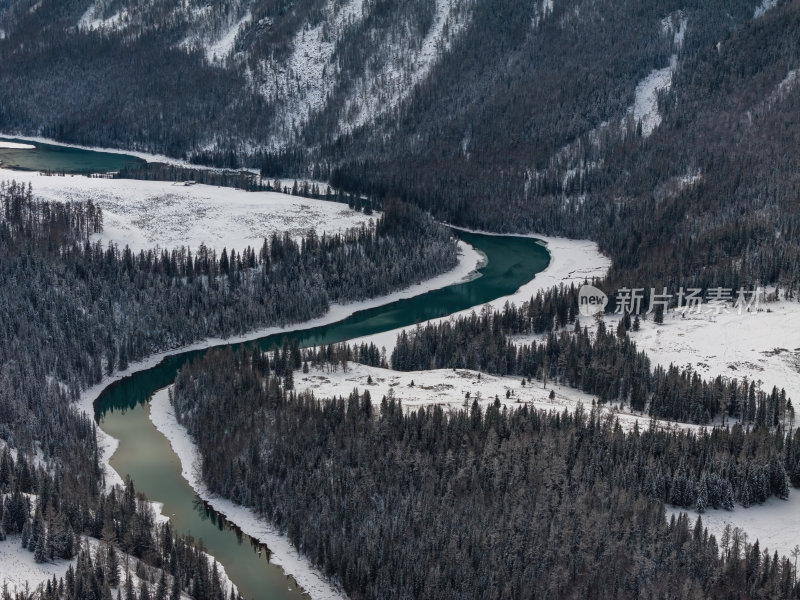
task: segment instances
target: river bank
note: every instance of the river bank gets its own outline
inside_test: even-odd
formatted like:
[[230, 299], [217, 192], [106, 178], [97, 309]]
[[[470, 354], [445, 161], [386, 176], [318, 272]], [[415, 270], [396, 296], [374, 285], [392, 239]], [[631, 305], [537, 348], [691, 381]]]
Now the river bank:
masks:
[[[605, 277], [611, 265], [611, 259], [601, 253], [596, 243], [590, 240], [578, 240], [534, 234], [497, 234], [454, 227], [457, 230], [500, 237], [525, 237], [537, 240], [546, 248], [550, 256], [550, 261], [546, 268], [512, 294], [498, 298], [485, 304], [500, 311], [507, 302], [519, 305], [529, 300], [539, 292], [543, 292], [561, 284], [568, 286], [572, 284], [579, 288], [584, 281]], [[388, 355], [393, 350], [397, 337], [407, 326], [354, 339], [350, 343], [373, 343], [379, 348], [385, 348]], [[461, 316], [466, 316], [481, 306], [477, 306], [457, 312], [445, 317], [430, 320], [425, 323], [438, 323]]]
[[281, 567], [315, 600], [344, 600], [347, 596], [331, 582], [292, 546], [288, 538], [249, 508], [238, 505], [227, 499], [219, 497], [209, 491], [203, 482], [200, 473], [201, 458], [199, 451], [186, 430], [177, 420], [168, 396], [169, 387], [155, 393], [149, 404], [149, 417], [156, 429], [167, 438], [173, 450], [180, 460], [183, 477], [200, 497], [246, 534], [266, 545], [271, 551], [270, 562]]
[[[251, 341], [267, 336], [295, 330], [304, 330], [341, 321], [359, 311], [378, 307], [434, 290], [444, 288], [469, 279], [486, 258], [471, 245], [459, 242], [459, 260], [457, 266], [450, 271], [431, 279], [385, 296], [359, 302], [344, 304], [332, 304], [325, 315], [305, 322], [286, 326], [270, 326], [254, 330], [244, 335], [227, 338], [209, 338], [190, 345], [171, 349], [156, 353], [144, 360], [133, 363], [125, 370], [104, 377], [101, 382], [85, 390], [76, 405], [77, 409], [91, 416], [95, 414], [95, 402], [105, 389], [113, 383], [157, 365], [167, 357], [189, 351]], [[100, 463], [104, 470], [106, 490], [123, 483], [123, 479], [109, 464], [111, 457], [117, 448], [118, 442], [98, 427], [97, 433], [100, 456]]]

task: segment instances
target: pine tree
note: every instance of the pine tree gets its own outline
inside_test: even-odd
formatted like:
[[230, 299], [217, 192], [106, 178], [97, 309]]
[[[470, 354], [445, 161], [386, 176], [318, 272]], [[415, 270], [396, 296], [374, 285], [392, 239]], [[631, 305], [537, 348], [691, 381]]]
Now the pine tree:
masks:
[[708, 487], [707, 475], [704, 473], [701, 478], [698, 490], [696, 502], [696, 511], [701, 514], [704, 513], [708, 505], [709, 494]]
[[118, 587], [120, 582], [119, 569], [120, 566], [115, 544], [108, 544], [107, 555], [107, 560], [106, 564], [107, 572], [106, 576], [110, 586], [114, 587]]
[[34, 552], [34, 557], [35, 561], [39, 563], [43, 563], [47, 561], [49, 557], [47, 551], [47, 535], [44, 531], [38, 535]]

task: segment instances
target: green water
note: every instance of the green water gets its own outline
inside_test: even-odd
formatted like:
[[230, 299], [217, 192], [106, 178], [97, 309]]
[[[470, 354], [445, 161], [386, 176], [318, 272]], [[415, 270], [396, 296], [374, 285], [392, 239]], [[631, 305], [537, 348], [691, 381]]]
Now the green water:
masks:
[[[171, 384], [182, 365], [205, 354], [207, 349], [180, 353], [166, 358], [158, 365], [112, 384], [106, 388], [95, 403], [96, 418], [102, 429], [120, 441], [119, 446], [111, 461], [112, 466], [123, 476], [130, 475], [139, 491], [164, 505], [163, 513], [171, 518], [177, 530], [201, 538], [209, 552], [221, 563], [246, 598], [264, 600], [299, 597], [301, 592], [292, 580], [284, 575], [281, 569], [265, 560], [268, 552], [248, 537], [231, 528], [199, 499], [182, 476], [179, 462], [166, 440], [150, 422], [146, 403], [153, 393]], [[543, 247], [530, 238], [492, 236], [458, 232], [459, 236], [485, 254], [487, 261], [475, 279], [357, 313], [337, 323], [308, 329], [297, 329], [250, 342], [231, 345], [234, 349], [255, 346], [265, 349], [272, 349], [286, 338], [299, 341], [300, 347], [338, 342], [414, 324], [429, 319], [445, 316], [513, 293], [547, 266], [550, 257]]]
[[33, 142], [12, 138], [0, 137], [0, 141], [13, 142], [36, 146], [32, 149], [10, 149], [0, 148], [0, 167], [31, 171], [46, 171], [78, 174], [93, 173], [104, 173], [119, 170], [124, 167], [140, 164], [144, 164], [144, 160], [129, 155], [92, 151], [37, 142]]

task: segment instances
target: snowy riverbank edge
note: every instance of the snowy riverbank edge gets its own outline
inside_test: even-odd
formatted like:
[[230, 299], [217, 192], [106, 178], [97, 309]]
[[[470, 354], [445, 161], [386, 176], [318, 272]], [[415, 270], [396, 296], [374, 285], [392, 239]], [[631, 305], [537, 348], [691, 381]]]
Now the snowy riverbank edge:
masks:
[[[170, 356], [188, 351], [205, 349], [213, 347], [250, 341], [286, 331], [303, 330], [330, 324], [346, 318], [357, 312], [380, 306], [454, 284], [469, 279], [485, 259], [484, 255], [468, 244], [459, 241], [459, 262], [454, 269], [433, 278], [381, 297], [347, 304], [332, 304], [326, 314], [309, 321], [282, 326], [273, 326], [257, 329], [243, 335], [226, 338], [208, 338], [189, 345], [156, 353], [143, 360], [131, 364], [128, 369], [103, 378], [101, 382], [85, 390], [76, 404], [77, 408], [90, 416], [94, 416], [94, 403], [104, 390], [111, 384], [141, 371], [151, 368]], [[98, 442], [102, 465], [106, 476], [106, 489], [123, 484], [122, 478], [109, 464], [110, 459], [116, 449], [118, 441], [98, 427]]]
[[[346, 318], [359, 311], [387, 304], [467, 280], [472, 277], [487, 258], [471, 245], [459, 241], [459, 261], [455, 268], [429, 280], [419, 283], [385, 296], [363, 301], [345, 304], [333, 304], [325, 315], [307, 322], [282, 327], [275, 326], [258, 329], [244, 335], [227, 338], [210, 338], [187, 346], [153, 354], [148, 358], [130, 365], [128, 369], [104, 378], [100, 383], [84, 391], [76, 405], [77, 409], [90, 416], [94, 416], [94, 403], [106, 388], [113, 383], [156, 365], [169, 356], [183, 352], [249, 341], [284, 331], [311, 328], [332, 323]], [[272, 562], [279, 565], [307, 591], [313, 600], [341, 599], [346, 597], [329, 583], [294, 550], [288, 540], [252, 514], [248, 515], [246, 509], [230, 504], [235, 510], [217, 504], [218, 498], [212, 503], [216, 509], [247, 533], [265, 543], [273, 553]], [[122, 476], [111, 467], [110, 460], [118, 446], [118, 440], [97, 427], [97, 440], [101, 465], [104, 472], [106, 490], [123, 483]], [[177, 448], [176, 453], [181, 460], [185, 475], [187, 462]], [[202, 497], [210, 501], [195, 484], [187, 477], [190, 484]], [[160, 515], [161, 504], [153, 501], [154, 510]], [[175, 444], [170, 436], [166, 436], [175, 448]]]
[[169, 387], [155, 393], [150, 402], [149, 417], [154, 425], [168, 440], [181, 463], [182, 475], [197, 494], [230, 522], [239, 527], [244, 533], [266, 545], [271, 551], [270, 562], [282, 568], [287, 575], [291, 575], [300, 587], [309, 594], [313, 600], [342, 600], [348, 597], [331, 583], [327, 578], [293, 547], [287, 536], [276, 529], [252, 510], [211, 493], [203, 483], [200, 470], [201, 462], [200, 452], [183, 426], [178, 422], [168, 397]]
[[38, 136], [19, 135], [0, 131], [0, 138], [14, 139], [34, 143], [44, 144], [66, 148], [70, 148], [89, 151], [130, 156], [141, 159], [149, 163], [161, 163], [174, 166], [200, 170], [216, 171], [231, 170], [242, 170], [257, 173], [255, 169], [225, 169], [193, 164], [185, 160], [164, 155], [156, 154], [140, 151], [94, 146], [87, 146], [62, 142], [57, 141], [49, 138]]

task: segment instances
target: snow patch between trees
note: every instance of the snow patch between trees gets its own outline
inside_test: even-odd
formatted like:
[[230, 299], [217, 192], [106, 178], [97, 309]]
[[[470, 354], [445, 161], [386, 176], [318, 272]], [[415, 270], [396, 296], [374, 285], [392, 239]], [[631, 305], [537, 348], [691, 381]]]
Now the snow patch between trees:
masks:
[[217, 62], [222, 60], [230, 54], [234, 47], [237, 35], [243, 26], [251, 21], [251, 16], [249, 12], [242, 18], [234, 24], [215, 41], [211, 42], [206, 45], [206, 57], [209, 62]]
[[121, 29], [128, 18], [128, 13], [127, 9], [118, 12], [107, 18], [102, 17], [104, 10], [102, 3], [95, 3], [90, 6], [80, 19], [78, 24], [80, 28], [89, 29]]
[[629, 110], [636, 122], [641, 124], [641, 132], [643, 137], [648, 137], [662, 121], [662, 117], [658, 109], [658, 94], [663, 90], [667, 90], [671, 87], [672, 79], [672, 74], [677, 63], [677, 56], [673, 55], [670, 66], [660, 69], [655, 69], [636, 85], [634, 104]]
[[762, 16], [772, 9], [776, 7], [778, 3], [778, 0], [763, 0], [761, 4], [755, 9], [753, 16], [754, 19]]
[[[312, 392], [316, 398], [347, 397], [356, 387], [360, 391], [369, 391], [374, 406], [378, 406], [384, 396], [400, 400], [405, 410], [415, 410], [421, 407], [437, 405], [449, 410], [468, 409], [476, 399], [483, 410], [498, 399], [503, 407], [514, 409], [526, 405], [542, 410], [573, 413], [580, 405], [588, 412], [597, 398], [578, 389], [549, 382], [545, 388], [540, 380], [522, 386], [522, 377], [493, 375], [466, 369], [444, 369], [404, 372], [348, 362], [346, 371], [339, 364], [335, 370], [328, 367], [311, 367], [308, 374], [296, 372], [294, 376], [295, 389], [299, 392], [305, 391]], [[648, 415], [621, 410], [615, 405], [605, 405], [599, 408], [602, 414], [618, 418], [622, 427], [630, 431], [637, 422], [641, 430], [649, 427], [652, 420]], [[656, 424], [665, 429], [699, 429], [699, 426], [657, 419]]]
[[635, 122], [641, 123], [641, 132], [643, 137], [648, 137], [661, 123], [662, 117], [658, 109], [658, 94], [665, 90], [669, 90], [672, 84], [672, 76], [677, 66], [679, 52], [683, 45], [687, 29], [688, 20], [680, 10], [667, 17], [661, 21], [662, 34], [672, 35], [672, 44], [675, 51], [670, 58], [670, 64], [666, 67], [653, 70], [637, 84], [635, 91], [635, 99], [633, 104], [628, 110], [628, 114], [632, 115]]
[[[776, 550], [779, 555], [791, 557], [791, 552], [800, 542], [798, 535], [800, 528], [800, 490], [792, 489], [788, 501], [772, 497], [762, 504], [744, 508], [738, 505], [732, 512], [721, 509], [709, 509], [701, 515], [703, 524], [714, 535], [719, 543], [723, 536], [726, 526], [740, 529], [747, 535], [749, 544], [758, 540], [761, 550], [768, 549], [772, 555]], [[684, 511], [667, 506], [667, 515], [677, 515]], [[692, 521], [697, 519], [697, 513], [688, 513]]]
[[0, 543], [0, 586], [7, 586], [9, 592], [22, 592], [27, 589], [32, 591], [39, 585], [54, 577], [63, 578], [70, 565], [74, 565], [76, 559], [70, 560], [58, 560], [54, 562], [37, 563], [34, 558], [34, 553], [21, 547], [21, 535], [12, 535]]

